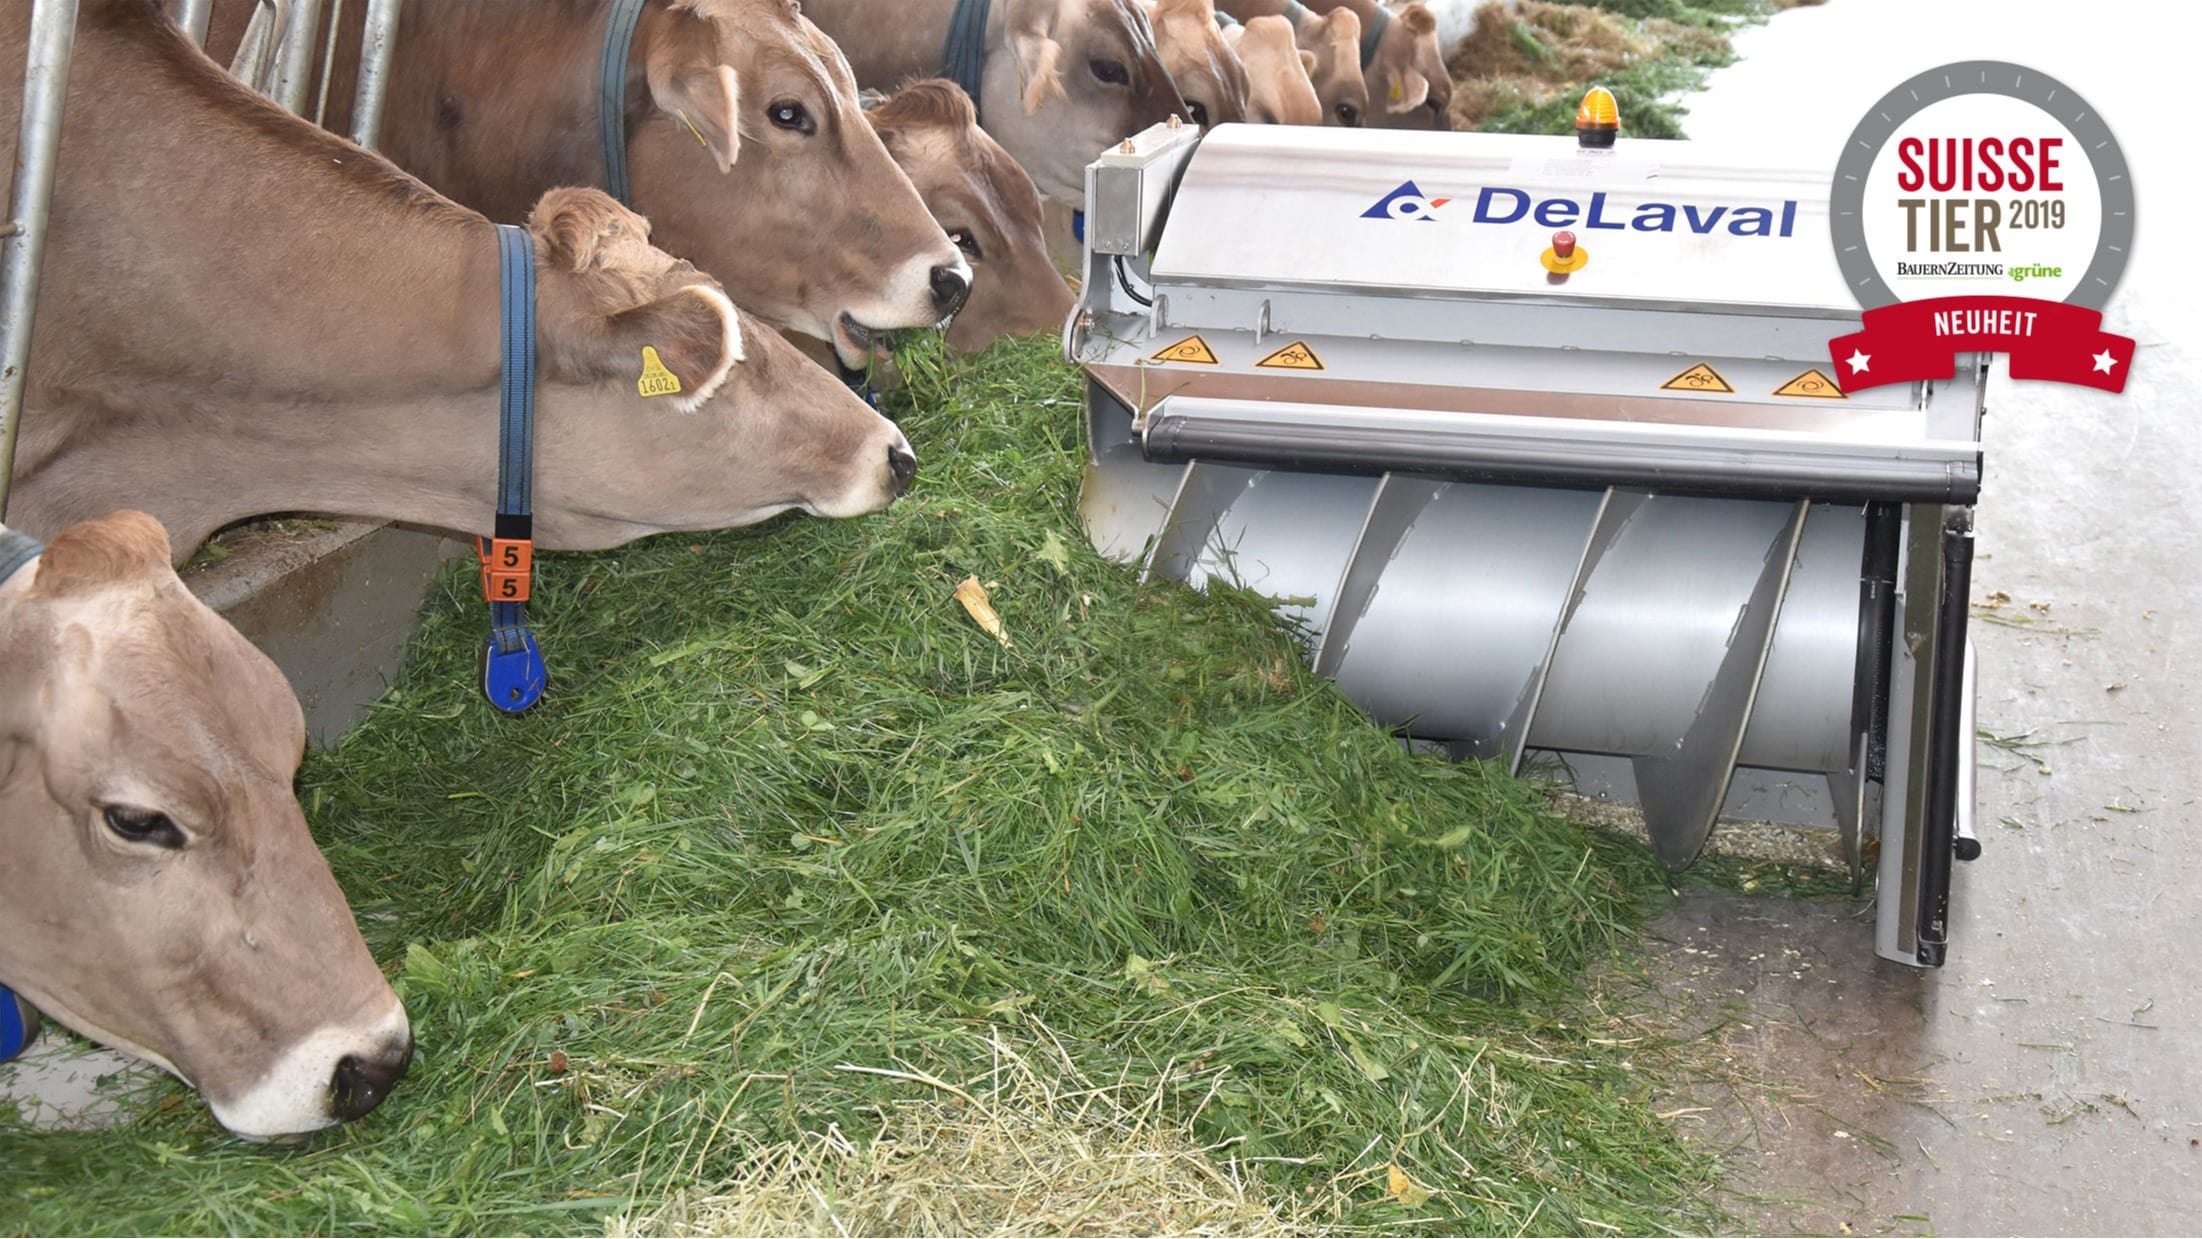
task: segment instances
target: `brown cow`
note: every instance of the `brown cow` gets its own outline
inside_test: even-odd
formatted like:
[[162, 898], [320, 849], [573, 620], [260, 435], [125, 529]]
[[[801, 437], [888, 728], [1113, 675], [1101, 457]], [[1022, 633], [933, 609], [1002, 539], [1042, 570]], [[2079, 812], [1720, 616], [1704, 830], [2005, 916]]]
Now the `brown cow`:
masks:
[[1367, 122], [1370, 105], [1368, 85], [1361, 66], [1360, 47], [1362, 30], [1359, 17], [1351, 8], [1341, 8], [1321, 15], [1293, 0], [1219, 0], [1217, 8], [1244, 23], [1268, 16], [1281, 16], [1292, 22], [1298, 47], [1316, 58], [1310, 75], [1324, 114], [1323, 125], [1358, 128]]
[[[634, 35], [627, 86], [627, 140], [632, 206], [651, 221], [655, 242], [719, 279], [737, 304], [777, 325], [833, 342], [846, 364], [858, 365], [875, 332], [935, 325], [958, 309], [970, 284], [968, 267], [860, 116], [854, 80], [839, 51], [786, 0], [682, 0], [645, 5]], [[410, 0], [401, 11], [380, 150], [449, 197], [503, 222], [519, 222], [536, 199], [555, 186], [605, 185], [606, 169], [597, 126], [600, 67], [609, 2], [517, 3], [506, 0]], [[352, 4], [330, 95], [332, 129], [348, 130], [361, 4]], [[207, 46], [226, 63], [257, 0], [217, 0]]]
[[[1028, 172], [1042, 194], [1080, 209], [1084, 204], [1084, 169], [1103, 149], [1187, 109], [1157, 51], [1152, 28], [1137, 0], [993, 0], [986, 32], [979, 112], [982, 124]], [[943, 54], [957, 0], [896, 0], [885, 7], [877, 0], [805, 0], [805, 12], [840, 43], [863, 86], [890, 91], [908, 79], [943, 73]]]
[[947, 343], [957, 352], [977, 352], [1001, 337], [1062, 328], [1076, 297], [1050, 258], [1043, 232], [1041, 199], [1029, 176], [979, 125], [968, 95], [950, 81], [930, 79], [913, 82], [867, 114], [939, 223], [963, 251], [974, 272], [971, 296], [948, 330]]
[[[171, 1072], [200, 1091], [221, 1124], [252, 1140], [296, 1135], [362, 1116], [386, 1095], [408, 1066], [413, 1046], [404, 1008], [376, 965], [306, 824], [292, 784], [305, 742], [302, 711], [275, 665], [194, 597], [174, 575], [167, 535], [150, 516], [124, 511], [64, 529], [40, 557], [0, 582], [0, 897], [0, 980], [57, 1022]], [[21, 63], [26, 4], [0, 18], [0, 54]]]
[[1423, 3], [1409, 3], [1394, 13], [1379, 0], [1306, 0], [1307, 7], [1321, 13], [1350, 7], [1360, 19], [1366, 44], [1368, 33], [1375, 32], [1375, 48], [1363, 47], [1362, 64], [1374, 110], [1369, 123], [1394, 128], [1449, 129], [1452, 83], [1438, 42], [1436, 17]]
[[1218, 24], [1213, 0], [1151, 0], [1147, 7], [1161, 57], [1187, 107], [1187, 118], [1204, 127], [1247, 120], [1249, 87], [1246, 70]]
[[1262, 17], [1228, 27], [1225, 33], [1248, 70], [1251, 97], [1250, 118], [1258, 123], [1315, 126], [1322, 124], [1325, 114], [1310, 77], [1317, 67], [1315, 54], [1299, 49], [1291, 23], [1283, 17]]
[[[490, 532], [498, 473], [498, 257], [491, 225], [358, 147], [292, 117], [238, 85], [153, 12], [153, 0], [97, 0], [86, 5], [69, 94], [11, 516], [35, 535], [53, 533], [125, 496], [166, 523], [182, 556], [219, 526], [257, 514], [301, 510], [397, 519], [483, 535]], [[899, 431], [776, 335], [736, 312], [716, 282], [649, 245], [644, 221], [595, 190], [558, 190], [535, 207], [541, 380], [535, 441], [535, 539], [543, 549], [602, 549], [660, 530], [742, 526], [790, 509], [844, 517], [882, 509], [907, 486], [916, 461]], [[16, 125], [20, 58], [0, 50], [0, 130]], [[639, 394], [646, 345], [680, 381], [677, 397]]]

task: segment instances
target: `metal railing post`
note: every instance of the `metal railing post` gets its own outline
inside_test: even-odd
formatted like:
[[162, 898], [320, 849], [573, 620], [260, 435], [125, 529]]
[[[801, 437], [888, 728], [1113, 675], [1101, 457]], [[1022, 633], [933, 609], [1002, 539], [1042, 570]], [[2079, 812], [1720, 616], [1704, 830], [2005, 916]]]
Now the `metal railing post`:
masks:
[[320, 0], [284, 0], [284, 16], [272, 74], [267, 93], [281, 106], [295, 114], [302, 115], [313, 72], [316, 38], [321, 10]]
[[0, 518], [4, 518], [21, 416], [41, 264], [46, 236], [78, 6], [77, 0], [34, 0], [24, 82], [24, 101], [16, 153], [14, 183], [8, 219], [0, 245]]
[[368, 0], [363, 26], [356, 98], [353, 110], [350, 137], [358, 144], [369, 149], [377, 149], [402, 0]]
[[177, 0], [173, 14], [175, 20], [193, 41], [203, 46], [208, 32], [212, 0]]
[[308, 118], [318, 127], [327, 128], [326, 111], [334, 73], [335, 57], [340, 39], [344, 0], [330, 0], [326, 23], [327, 30], [323, 43], [323, 55], [321, 60], [319, 89], [313, 112]]

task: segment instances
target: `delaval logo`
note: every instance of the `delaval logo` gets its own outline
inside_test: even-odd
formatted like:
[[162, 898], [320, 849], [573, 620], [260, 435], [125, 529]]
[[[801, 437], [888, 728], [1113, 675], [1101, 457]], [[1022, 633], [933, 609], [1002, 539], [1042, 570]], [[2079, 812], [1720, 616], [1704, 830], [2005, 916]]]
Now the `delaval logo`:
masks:
[[[1530, 221], [1545, 228], [1707, 234], [1723, 230], [1734, 236], [1793, 236], [1798, 202], [1786, 199], [1778, 207], [1683, 203], [1648, 201], [1631, 208], [1611, 206], [1607, 192], [1594, 192], [1585, 200], [1561, 195], [1539, 199], [1522, 189], [1492, 186], [1479, 189], [1469, 219], [1472, 223], [1503, 225]], [[1435, 210], [1453, 199], [1425, 197], [1411, 180], [1362, 213], [1363, 218], [1436, 221]]]
[[1410, 179], [1361, 214], [1363, 218], [1434, 222], [1436, 210], [1452, 200], [1447, 198], [1429, 199]]

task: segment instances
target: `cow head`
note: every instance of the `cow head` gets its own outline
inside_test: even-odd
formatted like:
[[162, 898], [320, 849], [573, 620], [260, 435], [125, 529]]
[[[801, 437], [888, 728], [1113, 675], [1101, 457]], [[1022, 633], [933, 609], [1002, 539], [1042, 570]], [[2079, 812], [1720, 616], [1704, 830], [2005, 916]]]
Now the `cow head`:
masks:
[[1226, 31], [1246, 68], [1250, 84], [1250, 118], [1258, 123], [1316, 126], [1324, 121], [1323, 109], [1310, 76], [1318, 66], [1314, 54], [1298, 48], [1290, 21], [1282, 16], [1264, 16]]
[[1361, 25], [1359, 17], [1351, 8], [1341, 7], [1321, 16], [1305, 10], [1295, 33], [1298, 45], [1316, 59], [1310, 74], [1324, 113], [1323, 125], [1358, 128], [1370, 122], [1370, 91], [1360, 60]]
[[1188, 119], [1204, 127], [1248, 120], [1249, 83], [1246, 70], [1216, 21], [1213, 0], [1155, 0], [1147, 7], [1162, 60], [1185, 103]]
[[1158, 53], [1151, 24], [1137, 0], [1009, 0], [994, 7], [1004, 14], [1001, 29], [1005, 46], [990, 45], [981, 89], [986, 128], [1019, 160], [1043, 194], [1080, 208], [1084, 203], [1084, 169], [1103, 150], [1173, 115], [1187, 116], [1187, 108]]
[[1061, 328], [1076, 298], [1048, 254], [1039, 195], [1026, 172], [980, 127], [970, 98], [951, 81], [931, 79], [909, 84], [869, 113], [870, 119], [936, 219], [963, 251], [974, 272], [972, 294], [948, 332], [948, 344], [958, 352], [978, 352], [1000, 337]]
[[151, 516], [123, 511], [64, 530], [38, 560], [0, 587], [0, 879], [0, 979], [47, 1015], [87, 1036], [168, 1069], [199, 1090], [220, 1123], [248, 1139], [295, 1135], [361, 1116], [388, 1092], [408, 1066], [413, 1046], [404, 1009], [377, 967], [305, 822], [291, 785], [305, 743], [301, 708], [271, 661], [187, 591], [171, 569], [168, 534]]
[[799, 12], [793, 0], [681, 0], [648, 10], [637, 34], [652, 113], [633, 129], [629, 143], [632, 201], [653, 222], [659, 242], [720, 278], [738, 303], [771, 322], [832, 342], [846, 365], [862, 365], [875, 333], [941, 324], [959, 309], [969, 289], [969, 269], [862, 117], [853, 76], [839, 49]]
[[1438, 41], [1436, 16], [1422, 3], [1413, 3], [1400, 10], [1384, 32], [1365, 72], [1372, 103], [1379, 109], [1370, 121], [1386, 127], [1448, 130], [1452, 85]]
[[539, 251], [538, 332], [544, 427], [536, 443], [538, 528], [563, 547], [609, 546], [658, 529], [718, 529], [748, 524], [792, 508], [833, 518], [882, 510], [907, 489], [917, 463], [902, 432], [782, 338], [734, 307], [715, 280], [650, 244], [650, 224], [597, 190], [561, 188], [543, 196], [530, 216]]

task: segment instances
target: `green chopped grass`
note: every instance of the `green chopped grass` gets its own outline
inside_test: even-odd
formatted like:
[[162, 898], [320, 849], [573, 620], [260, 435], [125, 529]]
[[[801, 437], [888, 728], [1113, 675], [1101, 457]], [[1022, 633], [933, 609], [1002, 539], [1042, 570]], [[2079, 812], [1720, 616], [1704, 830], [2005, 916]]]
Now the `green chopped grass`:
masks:
[[[1084, 453], [1077, 377], [1039, 340], [954, 364], [921, 348], [896, 408], [925, 462], [915, 492], [888, 514], [853, 522], [794, 520], [722, 535], [661, 537], [614, 554], [546, 556], [534, 608], [553, 679], [547, 703], [525, 719], [496, 717], [470, 684], [484, 620], [462, 565], [431, 604], [404, 678], [336, 749], [310, 755], [299, 781], [311, 824], [412, 1015], [420, 1050], [410, 1076], [379, 1112], [292, 1150], [236, 1143], [178, 1086], [119, 1129], [45, 1133], [0, 1120], [0, 1229], [30, 1232], [572, 1232], [738, 1180], [764, 1148], [827, 1137], [862, 1142], [907, 1105], [997, 1096], [1000, 1044], [1044, 1045], [1066, 1081], [1099, 1081], [1181, 1127], [1210, 1158], [1324, 1228], [1477, 1233], [1704, 1230], [1711, 1168], [1654, 1117], [1637, 1063], [1573, 1019], [1578, 970], [1622, 939], [1663, 878], [1636, 844], [1557, 820], [1532, 785], [1405, 752], [1312, 674], [1261, 598], [1145, 585], [1089, 549], [1074, 509]], [[1013, 649], [982, 633], [951, 595], [968, 575], [986, 582]], [[1395, 1163], [1416, 1190], [1386, 1191]]]

